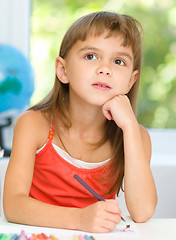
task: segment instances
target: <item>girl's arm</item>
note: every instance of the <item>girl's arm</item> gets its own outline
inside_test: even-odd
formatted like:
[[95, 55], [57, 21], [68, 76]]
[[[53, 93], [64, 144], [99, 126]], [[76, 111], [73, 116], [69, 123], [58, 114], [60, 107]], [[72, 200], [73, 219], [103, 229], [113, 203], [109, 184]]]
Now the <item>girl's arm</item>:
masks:
[[93, 232], [109, 232], [120, 220], [121, 213], [117, 201], [111, 200], [104, 202], [98, 202], [83, 209], [61, 207], [48, 204], [29, 197], [29, 194], [32, 181], [36, 150], [40, 148], [47, 141], [50, 125], [40, 112], [29, 111], [21, 116], [18, 120], [15, 126], [12, 151], [5, 179], [4, 196], [4, 213], [8, 221], [24, 224], [40, 226], [62, 228], [83, 230]]
[[155, 210], [157, 202], [157, 195], [155, 185], [150, 166], [151, 152], [151, 143], [149, 135], [147, 130], [137, 124], [136, 125], [133, 123], [124, 129], [123, 133], [124, 135], [125, 164], [124, 181], [125, 194], [126, 204], [129, 211], [133, 219], [137, 222], [144, 222], [150, 218], [151, 218]]
[[113, 119], [116, 123], [123, 131], [124, 147], [125, 164], [124, 175], [124, 189], [126, 204], [130, 214], [133, 220], [137, 222], [144, 222], [150, 218], [153, 214], [155, 210], [157, 202], [157, 195], [154, 181], [150, 167], [151, 151], [151, 143], [149, 135], [146, 129], [140, 126], [137, 121], [132, 109], [128, 98], [124, 95], [120, 95], [108, 101], [103, 107], [103, 113], [109, 120]]
[[[36, 150], [44, 144], [47, 140], [47, 132], [49, 132], [49, 125], [42, 115], [38, 112], [31, 111], [22, 115], [18, 120], [15, 127], [14, 132], [13, 144], [12, 151], [6, 175], [4, 189], [4, 210], [5, 216], [8, 221], [20, 223], [33, 225], [50, 226], [57, 227], [59, 221], [61, 226], [61, 221], [58, 217], [62, 214], [62, 222], [63, 226], [66, 225], [66, 220], [68, 219], [68, 215], [70, 215], [70, 226], [67, 227], [72, 228], [72, 212], [75, 209], [59, 209], [55, 206], [44, 203], [41, 202], [29, 197], [29, 193], [32, 181]], [[41, 139], [44, 139], [42, 145], [41, 143]]]

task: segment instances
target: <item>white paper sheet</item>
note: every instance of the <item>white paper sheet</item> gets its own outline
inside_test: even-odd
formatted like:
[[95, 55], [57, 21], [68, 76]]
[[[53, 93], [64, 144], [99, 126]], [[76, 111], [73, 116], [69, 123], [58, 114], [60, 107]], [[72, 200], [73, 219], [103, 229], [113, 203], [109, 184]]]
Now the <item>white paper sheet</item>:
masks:
[[[127, 221], [125, 222], [121, 221], [121, 223], [116, 226], [116, 228], [112, 231], [108, 233], [103, 234], [101, 233], [89, 233], [80, 231], [72, 230], [61, 229], [51, 228], [38, 227], [25, 225], [8, 223], [1, 223], [0, 221], [0, 233], [4, 233], [8, 234], [12, 233], [16, 234], [20, 234], [23, 229], [28, 237], [30, 236], [34, 233], [35, 234], [45, 233], [48, 236], [52, 234], [58, 238], [63, 239], [67, 239], [64, 237], [68, 237], [68, 239], [74, 239], [72, 238], [74, 234], [78, 235], [80, 234], [84, 235], [86, 234], [94, 236], [96, 239], [96, 236], [102, 236], [100, 235], [106, 236], [106, 234], [108, 238], [111, 236], [133, 236], [137, 234], [138, 234], [137, 228], [135, 223], [131, 220], [127, 219]], [[125, 226], [130, 225], [130, 227], [126, 228], [128, 227]]]

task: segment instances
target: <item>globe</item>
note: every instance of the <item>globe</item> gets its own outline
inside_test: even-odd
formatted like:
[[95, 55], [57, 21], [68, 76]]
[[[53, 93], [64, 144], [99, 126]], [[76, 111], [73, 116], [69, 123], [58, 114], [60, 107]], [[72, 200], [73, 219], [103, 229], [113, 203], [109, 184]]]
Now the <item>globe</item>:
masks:
[[4, 44], [0, 44], [0, 113], [12, 109], [16, 109], [22, 111], [29, 105], [30, 99], [34, 89], [34, 75], [32, 67], [29, 60], [25, 57], [23, 53], [16, 48], [10, 45]]

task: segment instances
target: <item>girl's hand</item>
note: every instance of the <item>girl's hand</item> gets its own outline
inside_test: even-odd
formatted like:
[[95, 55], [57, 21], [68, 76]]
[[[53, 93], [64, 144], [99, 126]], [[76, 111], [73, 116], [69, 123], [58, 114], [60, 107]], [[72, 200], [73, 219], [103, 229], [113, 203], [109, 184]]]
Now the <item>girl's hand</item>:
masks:
[[127, 96], [125, 95], [118, 95], [109, 100], [103, 105], [102, 110], [105, 117], [109, 120], [114, 120], [119, 127], [123, 130], [124, 130], [125, 126], [127, 126], [129, 122], [134, 122], [136, 123], [137, 121], [134, 113], [129, 100]]
[[83, 231], [102, 233], [108, 232], [115, 228], [116, 224], [120, 222], [121, 220], [121, 211], [119, 207], [118, 202], [115, 200], [108, 200], [104, 201], [100, 201], [85, 208], [81, 209], [80, 220], [80, 224], [79, 229]]

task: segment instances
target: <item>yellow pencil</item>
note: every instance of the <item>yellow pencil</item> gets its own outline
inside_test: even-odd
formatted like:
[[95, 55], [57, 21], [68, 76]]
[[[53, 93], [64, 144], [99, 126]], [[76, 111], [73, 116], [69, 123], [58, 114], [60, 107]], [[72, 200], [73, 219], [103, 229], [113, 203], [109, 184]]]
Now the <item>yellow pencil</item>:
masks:
[[79, 240], [78, 236], [76, 235], [74, 235], [73, 238], [75, 240]]

